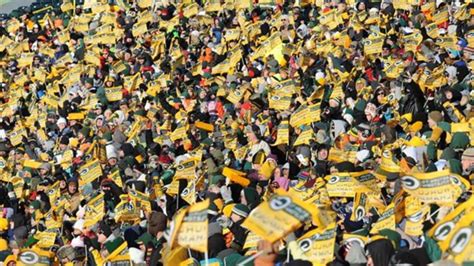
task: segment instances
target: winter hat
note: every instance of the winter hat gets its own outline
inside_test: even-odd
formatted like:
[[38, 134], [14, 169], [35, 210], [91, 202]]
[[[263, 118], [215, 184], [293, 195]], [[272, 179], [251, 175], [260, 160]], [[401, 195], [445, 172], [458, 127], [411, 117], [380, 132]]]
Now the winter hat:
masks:
[[61, 117], [57, 120], [56, 124], [59, 126], [61, 124], [67, 124], [67, 122], [65, 118]]
[[232, 210], [232, 213], [236, 214], [244, 218], [246, 218], [250, 212], [250, 209], [246, 206], [243, 204], [235, 204]]

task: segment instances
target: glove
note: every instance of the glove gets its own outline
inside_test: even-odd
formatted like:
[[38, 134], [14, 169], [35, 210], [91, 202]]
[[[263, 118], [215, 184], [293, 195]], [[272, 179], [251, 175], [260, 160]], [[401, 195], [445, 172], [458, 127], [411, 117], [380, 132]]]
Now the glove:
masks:
[[219, 225], [223, 228], [228, 228], [232, 226], [232, 222], [228, 217], [224, 216], [221, 216], [216, 220]]
[[220, 189], [220, 193], [226, 205], [227, 204], [233, 202], [231, 190], [230, 188], [226, 186], [222, 186]]

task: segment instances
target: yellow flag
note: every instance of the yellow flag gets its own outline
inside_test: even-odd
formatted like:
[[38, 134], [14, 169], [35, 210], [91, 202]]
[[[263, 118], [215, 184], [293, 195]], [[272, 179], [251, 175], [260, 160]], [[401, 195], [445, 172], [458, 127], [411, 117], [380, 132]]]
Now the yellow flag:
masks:
[[422, 202], [426, 204], [435, 203], [439, 205], [445, 205], [452, 206], [461, 193], [467, 191], [470, 187], [469, 183], [456, 175], [450, 174], [449, 169], [446, 170], [428, 173], [414, 173], [411, 175], [403, 176], [401, 179], [404, 190], [410, 194], [418, 198]]
[[153, 2], [152, 0], [138, 0], [137, 3], [138, 6], [143, 9], [148, 8], [152, 6]]
[[314, 139], [314, 134], [313, 129], [309, 126], [305, 126], [305, 127], [293, 144], [294, 148], [295, 147], [299, 145], [309, 145], [311, 140]]
[[328, 227], [324, 228], [318, 228], [310, 231], [305, 234], [297, 240], [296, 245], [292, 245], [290, 249], [292, 253], [294, 259], [299, 259], [312, 262], [314, 266], [315, 265], [325, 265], [333, 261], [334, 257], [334, 248], [336, 237], [336, 224], [332, 222]]
[[201, 252], [207, 252], [208, 244], [207, 246], [208, 236], [208, 210], [210, 202], [208, 198], [206, 200], [192, 205], [181, 211], [175, 216], [174, 223], [174, 228], [170, 237], [170, 245], [172, 249], [177, 245]]
[[88, 63], [90, 63], [96, 66], [100, 66], [100, 60], [98, 55], [91, 51], [87, 51], [84, 56], [84, 60]]
[[92, 199], [86, 204], [85, 210], [84, 221], [85, 219], [84, 226], [86, 228], [95, 224], [96, 224], [101, 221], [105, 213], [104, 212], [105, 208], [104, 193], [100, 193]]
[[303, 105], [302, 105], [291, 115], [289, 123], [294, 128], [309, 124], [313, 122], [316, 122], [320, 120], [320, 104], [307, 105], [305, 104]]
[[9, 137], [10, 141], [13, 146], [16, 146], [22, 143], [22, 138], [27, 136], [27, 133], [25, 128], [23, 127], [18, 127], [12, 131], [11, 132], [8, 137]]
[[133, 189], [131, 190], [130, 190], [128, 194], [133, 201], [135, 201], [135, 206], [140, 209], [141, 209], [147, 212], [151, 212], [151, 203], [148, 195], [139, 191]]
[[404, 231], [407, 235], [414, 236], [419, 236], [423, 234], [423, 223], [425, 220], [425, 216], [429, 211], [429, 205], [423, 205], [418, 198], [412, 196], [408, 196], [405, 200], [405, 213], [406, 219], [405, 224]]
[[51, 265], [52, 261], [52, 258], [54, 258], [54, 256], [52, 252], [46, 251], [39, 248], [33, 248], [31, 249], [22, 249], [18, 255], [17, 260], [17, 265], [33, 265], [44, 266]]
[[72, 3], [71, 2], [67, 2], [65, 1], [61, 6], [61, 8], [60, 6], [62, 12], [66, 12], [74, 9], [74, 7]]
[[183, 15], [188, 18], [192, 17], [198, 14], [199, 10], [199, 5], [197, 3], [193, 3], [183, 8]]
[[194, 180], [188, 180], [188, 185], [187, 183], [186, 189], [185, 187], [181, 193], [181, 196], [187, 203], [191, 205], [195, 203], [196, 201], [195, 182]]
[[379, 231], [383, 229], [388, 229], [395, 230], [395, 214], [394, 210], [395, 210], [394, 204], [393, 202], [387, 206], [384, 211], [380, 215], [378, 220], [373, 225], [370, 231], [371, 234], [375, 234]]
[[289, 144], [289, 124], [288, 120], [284, 120], [278, 125], [277, 131], [277, 135], [276, 142], [272, 145]]
[[[428, 235], [437, 241], [444, 241], [450, 234], [453, 230], [456, 224], [463, 216], [467, 214], [472, 213], [474, 204], [474, 197], [470, 197], [469, 200], [460, 204], [452, 211], [447, 214], [443, 219], [438, 222], [428, 231]], [[447, 247], [444, 247], [445, 251]]]
[[275, 95], [270, 95], [268, 96], [269, 100], [269, 107], [276, 110], [288, 110], [291, 104], [291, 95], [283, 95], [273, 94]]
[[79, 180], [79, 186], [82, 187], [83, 185], [91, 183], [93, 181], [98, 178], [102, 175], [102, 170], [99, 162], [96, 158], [96, 160], [91, 161], [79, 168], [80, 179]]
[[439, 245], [441, 249], [451, 256], [455, 263], [460, 264], [467, 261], [474, 261], [474, 234], [473, 230], [474, 226], [474, 212], [469, 212], [464, 215], [457, 223], [453, 230], [452, 230], [444, 241], [441, 241]]
[[288, 234], [299, 228], [304, 223], [312, 220], [319, 224], [318, 209], [313, 205], [304, 202], [292, 196], [286, 192], [280, 189], [279, 188], [269, 200], [262, 203], [253, 210], [245, 220], [242, 225], [246, 228], [268, 241], [273, 243], [278, 240], [283, 238]]
[[221, 5], [220, 0], [210, 0], [208, 1], [207, 1], [204, 7], [204, 8], [206, 11], [207, 12], [217, 12], [221, 10], [222, 9]]
[[429, 37], [434, 39], [438, 37], [439, 35], [439, 31], [436, 23], [431, 23], [426, 26], [426, 31]]
[[175, 179], [185, 179], [192, 180], [196, 177], [195, 172], [197, 165], [195, 158], [190, 158], [180, 163], [176, 168]]
[[404, 68], [403, 66], [403, 62], [399, 60], [385, 65], [384, 71], [389, 78], [397, 78], [402, 73]]
[[132, 33], [134, 37], [137, 37], [147, 32], [147, 27], [146, 23], [137, 23], [139, 24], [135, 24], [132, 29]]
[[354, 186], [355, 188], [354, 180], [351, 176], [350, 173], [335, 173], [337, 174], [327, 176], [324, 178], [328, 181], [326, 185], [327, 191], [330, 197], [351, 197], [351, 198], [355, 196], [355, 191]]
[[109, 102], [111, 102], [120, 101], [123, 97], [122, 91], [122, 87], [118, 86], [117, 87], [105, 88], [106, 97]]
[[382, 51], [383, 44], [385, 39], [385, 37], [378, 37], [376, 38], [368, 38], [363, 40], [364, 50], [364, 54], [368, 55], [381, 53]]
[[121, 197], [121, 202], [119, 202], [115, 208], [115, 215], [116, 213], [115, 220], [118, 221], [127, 222], [131, 222], [133, 223], [140, 220], [140, 209], [136, 206], [134, 201], [129, 201], [128, 199], [128, 195], [123, 195], [123, 197]]
[[355, 195], [353, 207], [352, 212], [350, 219], [352, 221], [359, 221], [365, 216], [366, 216], [368, 208], [368, 198], [366, 194], [364, 193], [357, 192]]
[[114, 23], [115, 23], [116, 18], [114, 13], [110, 12], [105, 12], [101, 14], [101, 16], [100, 21], [105, 24]]
[[403, 37], [403, 42], [405, 50], [414, 52], [416, 51], [418, 46], [421, 42], [423, 39], [423, 37], [420, 31], [419, 30], [415, 30], [414, 32], [410, 34]]
[[243, 96], [243, 92], [241, 90], [235, 89], [237, 90], [232, 90], [230, 91], [228, 97], [227, 95], [227, 100], [234, 104], [239, 103]]
[[447, 21], [448, 21], [449, 17], [449, 13], [447, 8], [445, 8], [441, 10], [434, 14], [432, 18], [433, 22], [437, 24], [438, 25]]

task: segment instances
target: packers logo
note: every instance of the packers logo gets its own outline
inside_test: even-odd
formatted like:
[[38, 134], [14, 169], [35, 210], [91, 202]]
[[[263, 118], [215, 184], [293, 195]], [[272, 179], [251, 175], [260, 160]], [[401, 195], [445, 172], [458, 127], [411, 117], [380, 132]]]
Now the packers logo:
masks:
[[137, 194], [135, 190], [131, 190], [129, 193], [131, 194], [129, 195], [136, 196], [137, 196]]
[[461, 182], [458, 177], [454, 176], [450, 176], [450, 179], [452, 184], [457, 186], [461, 185]]
[[129, 211], [132, 211], [134, 207], [133, 204], [129, 203], [128, 203], [126, 207]]
[[242, 92], [238, 91], [234, 91], [234, 93], [237, 97], [241, 97], [242, 96]]
[[277, 211], [285, 208], [289, 206], [291, 203], [292, 202], [290, 198], [285, 196], [277, 196], [270, 200], [270, 206], [273, 210], [277, 210]]
[[184, 165], [180, 164], [181, 165], [178, 165], [176, 169], [180, 171], [185, 169]]
[[472, 232], [470, 228], [466, 227], [464, 227], [455, 233], [450, 243], [450, 249], [454, 254], [458, 254], [462, 252], [469, 243], [472, 235]]
[[112, 92], [112, 90], [108, 89], [104, 91], [108, 94], [111, 94]]
[[391, 154], [390, 151], [386, 150], [382, 152], [382, 154], [384, 158], [390, 159], [391, 158]]
[[87, 154], [85, 157], [85, 161], [87, 161], [91, 159], [92, 159], [92, 154]]
[[420, 185], [420, 181], [415, 178], [411, 176], [405, 176], [401, 178], [403, 188], [410, 189], [408, 190], [413, 190], [419, 187]]
[[299, 248], [304, 252], [306, 252], [310, 250], [312, 246], [312, 242], [311, 239], [307, 238], [302, 240], [298, 243]]
[[363, 40], [363, 45], [366, 46], [370, 46], [372, 43], [372, 41], [367, 39], [364, 41]]
[[79, 172], [79, 173], [81, 176], [86, 175], [89, 171], [89, 169], [87, 168], [84, 169]]
[[48, 195], [52, 195], [55, 194], [56, 190], [52, 189], [51, 188], [48, 192]]
[[441, 241], [439, 240], [444, 240], [454, 228], [455, 227], [455, 223], [451, 221], [444, 223], [439, 226], [436, 229], [433, 236], [436, 240]]
[[35, 252], [29, 251], [25, 251], [20, 254], [19, 259], [21, 262], [27, 265], [31, 265], [35, 264], [39, 262], [39, 256]]
[[276, 95], [274, 95], [274, 97], [273, 95], [271, 99], [275, 101], [278, 101], [282, 98], [280, 96]]
[[181, 196], [183, 197], [187, 197], [185, 196], [189, 195], [190, 192], [188, 188], [186, 188], [181, 192]]
[[4, 160], [2, 159], [0, 159], [0, 169], [1, 169], [5, 168], [6, 164]]
[[360, 221], [365, 215], [365, 210], [363, 206], [358, 206], [355, 211], [355, 215], [356, 221]]
[[332, 176], [328, 181], [329, 184], [333, 184], [337, 183], [340, 179], [340, 177], [338, 176]]

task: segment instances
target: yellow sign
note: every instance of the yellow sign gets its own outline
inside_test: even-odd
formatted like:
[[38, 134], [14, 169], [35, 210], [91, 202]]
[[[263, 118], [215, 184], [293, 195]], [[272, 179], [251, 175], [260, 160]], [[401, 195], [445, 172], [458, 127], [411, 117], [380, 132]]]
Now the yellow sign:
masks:
[[201, 252], [207, 252], [208, 244], [207, 246], [208, 236], [208, 209], [210, 202], [208, 198], [206, 200], [190, 206], [186, 209], [181, 211], [176, 214], [175, 219], [174, 229], [170, 237], [170, 243], [171, 249], [177, 245], [195, 250]]
[[242, 226], [248, 229], [268, 241], [273, 243], [278, 240], [283, 238], [288, 234], [299, 228], [302, 224], [311, 220], [312, 219], [317, 222], [319, 213], [316, 206], [306, 203], [292, 196], [288, 193], [280, 189], [279, 188], [269, 200], [262, 203], [253, 210], [243, 223]]

